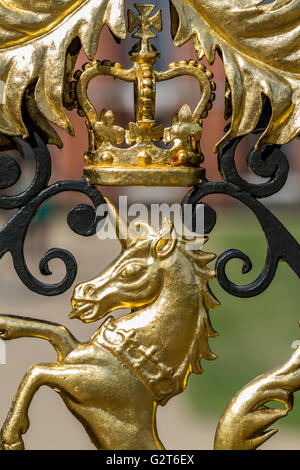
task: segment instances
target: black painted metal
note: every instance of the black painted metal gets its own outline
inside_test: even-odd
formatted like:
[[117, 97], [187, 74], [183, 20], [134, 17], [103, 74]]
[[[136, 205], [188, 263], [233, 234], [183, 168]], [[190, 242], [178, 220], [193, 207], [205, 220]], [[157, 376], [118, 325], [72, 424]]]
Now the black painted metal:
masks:
[[[30, 223], [43, 203], [53, 196], [66, 191], [73, 191], [82, 193], [89, 196], [95, 207], [85, 204], [80, 204], [69, 212], [67, 221], [69, 226], [74, 232], [84, 236], [89, 236], [95, 234], [97, 225], [101, 222], [101, 217], [97, 217], [96, 212], [97, 207], [105, 202], [100, 192], [84, 179], [77, 181], [61, 181], [49, 186], [48, 185], [51, 174], [51, 158], [47, 147], [39, 135], [35, 132], [25, 141], [19, 137], [12, 138], [13, 146], [25, 155], [33, 154], [36, 162], [36, 171], [34, 179], [27, 189], [18, 195], [0, 195], [0, 209], [18, 209], [9, 221], [0, 231], [0, 258], [9, 251], [13, 259], [14, 267], [22, 282], [31, 290], [41, 295], [54, 296], [65, 292], [74, 282], [77, 271], [76, 260], [69, 251], [59, 248], [53, 248], [46, 253], [41, 260], [39, 266], [40, 272], [46, 276], [52, 275], [48, 265], [49, 261], [53, 259], [61, 259], [65, 265], [66, 271], [65, 277], [58, 283], [52, 285], [41, 282], [32, 275], [28, 269], [24, 255], [24, 242]], [[21, 173], [18, 163], [9, 155], [0, 154], [0, 189], [8, 189], [17, 182]]]
[[[252, 297], [260, 294], [268, 288], [275, 276], [280, 258], [285, 260], [300, 278], [300, 246], [294, 238], [276, 217], [258, 200], [275, 194], [285, 185], [289, 170], [289, 165], [285, 155], [278, 146], [268, 145], [258, 151], [252, 151], [248, 158], [248, 164], [253, 173], [263, 177], [270, 178], [268, 182], [261, 184], [250, 184], [239, 176], [235, 163], [235, 153], [241, 138], [233, 140], [222, 148], [218, 155], [219, 169], [224, 181], [220, 182], [203, 182], [192, 190], [183, 200], [183, 204], [193, 204], [195, 211], [205, 196], [213, 194], [225, 194], [238, 200], [248, 207], [256, 216], [266, 237], [267, 247], [267, 253], [264, 268], [255, 281], [247, 285], [238, 285], [230, 281], [226, 273], [226, 266], [231, 259], [239, 259], [243, 261], [243, 274], [249, 273], [252, 268], [252, 263], [248, 256], [239, 250], [231, 249], [222, 254], [218, 259], [216, 265], [217, 277], [222, 287], [232, 295], [240, 297]], [[205, 230], [207, 234], [213, 229], [215, 219], [213, 215], [214, 210], [206, 206], [208, 225]]]
[[[205, 204], [205, 232], [210, 234], [216, 223], [216, 212], [201, 200], [210, 194], [224, 194], [239, 200], [255, 214], [266, 237], [267, 253], [264, 268], [255, 281], [246, 285], [236, 285], [227, 277], [226, 268], [229, 261], [236, 259], [243, 261], [243, 274], [252, 270], [252, 263], [248, 256], [239, 250], [231, 249], [222, 254], [216, 262], [217, 277], [222, 287], [231, 294], [240, 297], [252, 297], [260, 294], [270, 285], [275, 276], [279, 260], [284, 259], [300, 278], [300, 246], [280, 221], [258, 200], [276, 194], [285, 184], [288, 176], [289, 166], [286, 156], [278, 146], [267, 145], [258, 151], [252, 151], [248, 157], [248, 165], [253, 173], [269, 179], [265, 184], [251, 184], [240, 177], [235, 164], [235, 153], [241, 138], [233, 140], [222, 148], [218, 155], [219, 169], [224, 181], [218, 182], [205, 181], [198, 185], [184, 198], [183, 204], [193, 204], [194, 216], [201, 205]], [[83, 193], [91, 199], [94, 207], [86, 204], [80, 204], [70, 211], [67, 218], [68, 225], [77, 234], [87, 236], [95, 234], [97, 225], [105, 218], [96, 216], [96, 209], [105, 202], [100, 192], [83, 178], [78, 181], [61, 181], [48, 186], [51, 173], [51, 158], [46, 145], [36, 132], [32, 131], [31, 135], [26, 141], [18, 137], [11, 138], [14, 147], [25, 155], [33, 154], [36, 162], [36, 172], [33, 181], [25, 191], [15, 196], [0, 194], [0, 208], [8, 210], [17, 208], [17, 211], [0, 231], [0, 259], [7, 251], [11, 254], [15, 269], [22, 282], [31, 290], [41, 295], [54, 296], [65, 292], [74, 282], [77, 271], [76, 261], [69, 251], [59, 248], [53, 248], [42, 257], [39, 267], [42, 274], [46, 276], [51, 274], [48, 264], [51, 259], [59, 259], [64, 262], [66, 270], [65, 277], [59, 283], [53, 284], [44, 283], [35, 278], [28, 269], [24, 255], [24, 242], [30, 223], [43, 203], [50, 198], [65, 191], [73, 191]], [[0, 189], [8, 189], [17, 182], [21, 174], [21, 168], [11, 155], [0, 154]]]

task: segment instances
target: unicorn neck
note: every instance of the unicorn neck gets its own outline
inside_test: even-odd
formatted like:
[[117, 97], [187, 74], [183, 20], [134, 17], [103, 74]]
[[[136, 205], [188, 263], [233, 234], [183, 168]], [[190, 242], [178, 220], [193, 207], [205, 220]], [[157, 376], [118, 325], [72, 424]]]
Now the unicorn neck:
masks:
[[143, 346], [149, 348], [153, 346], [157, 348], [156, 354], [160, 361], [168, 366], [173, 368], [175, 373], [183, 374], [184, 379], [190, 366], [190, 352], [198, 332], [199, 291], [195, 281], [193, 273], [188, 272], [185, 278], [178, 272], [170, 273], [166, 272], [163, 287], [156, 301], [150, 306], [146, 308], [132, 313], [117, 320], [118, 328], [127, 331], [134, 330], [137, 342]]

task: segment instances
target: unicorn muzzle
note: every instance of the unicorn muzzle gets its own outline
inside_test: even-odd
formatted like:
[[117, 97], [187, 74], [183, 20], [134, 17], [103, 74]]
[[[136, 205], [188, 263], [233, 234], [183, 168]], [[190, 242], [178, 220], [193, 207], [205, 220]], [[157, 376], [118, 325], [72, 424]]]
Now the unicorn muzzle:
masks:
[[77, 318], [81, 320], [88, 320], [92, 318], [97, 314], [98, 310], [98, 306], [96, 302], [93, 302], [85, 300], [80, 300], [73, 298], [72, 301], [72, 310], [70, 314], [69, 313], [69, 318], [72, 319]]

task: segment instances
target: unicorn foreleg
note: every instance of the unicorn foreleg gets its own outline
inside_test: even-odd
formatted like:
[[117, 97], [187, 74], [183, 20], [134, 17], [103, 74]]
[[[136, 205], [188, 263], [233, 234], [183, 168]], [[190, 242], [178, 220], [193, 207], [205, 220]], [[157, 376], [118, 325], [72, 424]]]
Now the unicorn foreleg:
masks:
[[[21, 435], [27, 432], [29, 426], [28, 411], [31, 402], [38, 389], [44, 384], [45, 380], [44, 376], [40, 373], [40, 369], [44, 366], [36, 364], [30, 367], [27, 373], [23, 379], [14, 398], [9, 412], [1, 431], [1, 436], [0, 440], [3, 450], [24, 450], [24, 444]], [[54, 368], [55, 364], [51, 367]]]
[[[13, 401], [9, 412], [1, 431], [0, 446], [5, 450], [20, 450], [24, 449], [23, 441], [21, 436], [28, 430], [29, 424], [28, 413], [29, 407], [34, 396], [40, 387], [45, 385], [60, 393], [63, 397], [69, 401], [73, 399], [78, 404], [98, 397], [99, 393], [99, 384], [95, 383], [93, 387], [87, 387], [88, 381], [97, 382], [93, 379], [97, 377], [96, 373], [98, 369], [94, 366], [68, 365], [57, 363], [51, 364], [36, 364], [30, 367], [27, 373], [20, 384]], [[96, 444], [96, 439], [94, 435], [94, 441]]]
[[50, 342], [57, 352], [59, 363], [72, 351], [80, 344], [69, 331], [62, 325], [50, 322], [30, 318], [7, 315], [0, 315], [0, 339], [9, 340], [24, 337], [32, 337], [44, 339]]

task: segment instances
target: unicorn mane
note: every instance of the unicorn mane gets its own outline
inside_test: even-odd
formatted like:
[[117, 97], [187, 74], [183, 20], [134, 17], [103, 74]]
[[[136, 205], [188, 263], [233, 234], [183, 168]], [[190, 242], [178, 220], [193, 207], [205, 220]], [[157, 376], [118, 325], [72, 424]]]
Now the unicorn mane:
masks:
[[[211, 351], [209, 344], [209, 338], [216, 338], [219, 334], [213, 329], [209, 315], [209, 309], [218, 307], [220, 304], [211, 291], [209, 285], [209, 281], [214, 279], [216, 275], [215, 271], [208, 268], [206, 265], [215, 259], [216, 255], [197, 249], [190, 249], [190, 244], [194, 242], [199, 243], [199, 239], [194, 241], [183, 238], [178, 238], [178, 248], [189, 261], [193, 269], [200, 298], [198, 320], [195, 335], [195, 339], [190, 348], [188, 374], [192, 372], [198, 374], [203, 372], [200, 362], [202, 358], [209, 360], [215, 360], [217, 356]], [[209, 238], [203, 237], [203, 244], [207, 242]]]
[[181, 368], [181, 374], [178, 370], [178, 375], [186, 375], [183, 381], [185, 384], [189, 373], [201, 374], [203, 372], [200, 362], [202, 358], [208, 360], [214, 360], [218, 357], [211, 351], [209, 344], [209, 338], [214, 338], [218, 337], [218, 333], [213, 329], [209, 315], [209, 309], [218, 307], [220, 304], [213, 294], [209, 286], [209, 281], [213, 280], [216, 276], [215, 271], [208, 268], [207, 265], [215, 259], [217, 255], [198, 249], [200, 243], [201, 248], [208, 240], [207, 236], [199, 237], [190, 237], [180, 236], [175, 231], [174, 224], [171, 220], [165, 219], [162, 230], [157, 230], [146, 223], [137, 223], [136, 225], [141, 226], [145, 232], [150, 232], [155, 239], [159, 239], [162, 244], [171, 236], [176, 237], [177, 241], [177, 247], [189, 262], [193, 270], [200, 298], [198, 320], [194, 340], [191, 346], [186, 367]]

